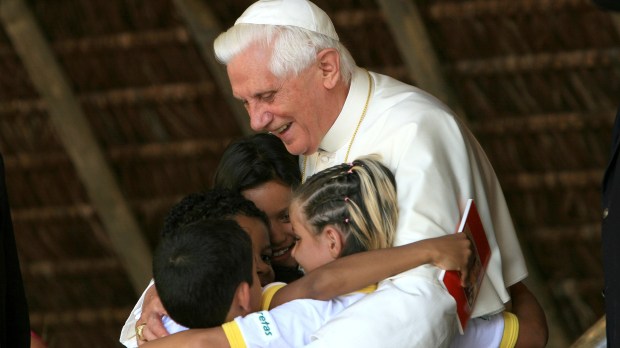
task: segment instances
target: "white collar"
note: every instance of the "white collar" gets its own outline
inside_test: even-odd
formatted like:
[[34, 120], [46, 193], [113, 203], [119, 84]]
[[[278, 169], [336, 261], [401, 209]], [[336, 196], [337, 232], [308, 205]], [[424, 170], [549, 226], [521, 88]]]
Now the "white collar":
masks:
[[352, 76], [350, 89], [342, 109], [335, 122], [323, 138], [319, 146], [321, 150], [329, 152], [335, 152], [349, 142], [354, 132], [365, 105], [368, 94], [368, 79], [366, 71], [358, 66], [353, 73]]

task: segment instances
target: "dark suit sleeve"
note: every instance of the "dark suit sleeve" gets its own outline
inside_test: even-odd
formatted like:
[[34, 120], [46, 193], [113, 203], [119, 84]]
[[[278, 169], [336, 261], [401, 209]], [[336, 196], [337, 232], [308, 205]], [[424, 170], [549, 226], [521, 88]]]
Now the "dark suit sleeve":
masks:
[[9, 347], [28, 348], [30, 345], [30, 330], [28, 309], [20, 269], [16, 245], [10, 213], [4, 173], [4, 162], [0, 154], [0, 275], [0, 347]]
[[620, 0], [593, 0], [593, 3], [602, 9], [605, 10], [620, 11]]
[[615, 122], [612, 139], [612, 149], [609, 164], [606, 171], [602, 187], [603, 210], [602, 233], [602, 241], [603, 263], [605, 278], [605, 300], [607, 340], [608, 347], [620, 347], [620, 162], [619, 158], [620, 154], [620, 111], [619, 109]]

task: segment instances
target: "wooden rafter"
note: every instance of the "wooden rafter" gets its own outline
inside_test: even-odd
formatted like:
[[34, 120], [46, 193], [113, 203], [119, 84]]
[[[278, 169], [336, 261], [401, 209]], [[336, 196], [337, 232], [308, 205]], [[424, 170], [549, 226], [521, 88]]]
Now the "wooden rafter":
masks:
[[601, 237], [601, 224], [600, 220], [595, 222], [588, 222], [577, 224], [572, 223], [568, 226], [564, 225], [560, 226], [539, 226], [533, 227], [528, 231], [530, 235], [535, 236], [538, 242], [553, 243], [551, 244], [562, 242], [562, 240], [579, 242], [596, 241], [600, 241]]
[[378, 1], [384, 13], [387, 23], [390, 28], [400, 53], [412, 79], [421, 88], [432, 94], [445, 103], [461, 117], [467, 119], [463, 108], [446, 80], [441, 66], [432, 44], [418, 8], [413, 0], [380, 0]]
[[125, 32], [108, 35], [91, 37], [76, 39], [67, 39], [56, 42], [52, 45], [54, 51], [60, 54], [72, 54], [87, 53], [99, 50], [114, 50], [150, 46], [154, 47], [175, 44], [186, 44], [190, 42], [189, 34], [184, 27], [181, 26], [168, 29], [134, 32]]
[[560, 171], [540, 173], [533, 173], [525, 172], [509, 175], [502, 178], [502, 182], [505, 188], [517, 189], [519, 192], [530, 191], [538, 191], [544, 189], [584, 188], [591, 187], [596, 188], [603, 176], [604, 169], [592, 169], [590, 170], [568, 171]]
[[580, 336], [578, 340], [574, 342], [571, 346], [571, 348], [582, 348], [599, 347], [606, 342], [606, 318], [607, 317], [603, 316], [593, 325], [585, 332]]
[[591, 0], [554, 0], [550, 1], [532, 0], [513, 0], [509, 1], [501, 0], [476, 0], [472, 1], [437, 2], [429, 6], [429, 14], [432, 19], [451, 18], [451, 19], [477, 16], [506, 16], [518, 14], [559, 11], [571, 8], [580, 8], [592, 6]]
[[[99, 92], [86, 93], [81, 95], [76, 95], [76, 97], [81, 104], [88, 105], [96, 105], [104, 108], [110, 106], [156, 103], [179, 102], [193, 100], [213, 94], [216, 88], [214, 84], [208, 81], [197, 83], [185, 83], [161, 84], [139, 88], [132, 88], [116, 89]], [[23, 99], [0, 102], [0, 113], [12, 113], [27, 114], [31, 112], [45, 111], [47, 107], [43, 99]]]
[[620, 36], [620, 13], [614, 12], [615, 13], [610, 13], [611, 19], [614, 26], [616, 30], [617, 35]]
[[[191, 158], [204, 156], [204, 154], [209, 154], [214, 155], [222, 153], [225, 148], [234, 138], [228, 137], [195, 140], [187, 140], [163, 143], [148, 143], [137, 146], [111, 146], [105, 154], [113, 161], [132, 161], [156, 158], [155, 159], [163, 161], [170, 156]], [[5, 156], [5, 168], [19, 168], [23, 170], [29, 170], [51, 166], [59, 166], [66, 165], [71, 159], [63, 152], [50, 152], [43, 155], [37, 154], [27, 153]]]
[[450, 68], [459, 75], [471, 76], [497, 74], [516, 74], [526, 72], [571, 70], [574, 69], [588, 69], [601, 68], [614, 65], [620, 60], [620, 49], [616, 48], [611, 48], [607, 49], [600, 49], [578, 50], [553, 53], [541, 53], [522, 55], [516, 55], [505, 57], [460, 61]]
[[151, 273], [151, 252], [137, 222], [124, 198], [122, 193], [87, 120], [64, 74], [63, 70], [57, 61], [36, 20], [24, 0], [2, 0], [0, 4], [0, 16], [6, 31], [31, 78], [33, 83], [47, 105], [51, 121], [59, 135], [93, 204], [96, 208], [112, 242], [127, 271], [134, 288], [139, 291], [147, 284]]
[[73, 259], [61, 262], [55, 261], [42, 261], [29, 263], [25, 268], [26, 273], [29, 277], [36, 276], [42, 276], [47, 278], [72, 276], [77, 275], [92, 276], [93, 274], [108, 273], [118, 273], [122, 266], [116, 257], [100, 257], [99, 258], [81, 259]]
[[[89, 221], [93, 219], [95, 214], [94, 206], [87, 204], [75, 204], [64, 206], [47, 206], [35, 208], [16, 208], [12, 209], [12, 215], [13, 221], [17, 224], [24, 222], [29, 222], [38, 220], [45, 221], [52, 219], [77, 218]], [[175, 195], [152, 199], [148, 199], [132, 202], [132, 207], [148, 215], [152, 215], [153, 211], [163, 211], [168, 209], [173, 205], [181, 200], [185, 196], [179, 195]]]
[[127, 313], [131, 313], [131, 308], [124, 307], [108, 308], [94, 309], [89, 308], [85, 309], [68, 310], [44, 312], [36, 312], [30, 313], [30, 321], [32, 325], [44, 325], [47, 327], [65, 326], [70, 327], [81, 327], [88, 325], [98, 326], [107, 323], [115, 323], [124, 322], [127, 317]]
[[495, 119], [471, 124], [471, 129], [477, 136], [501, 136], [507, 134], [515, 134], [520, 135], [526, 133], [559, 132], [568, 131], [583, 131], [587, 129], [610, 129], [613, 125], [614, 110], [600, 110], [596, 112], [580, 113], [563, 113], [530, 115], [522, 117], [517, 117], [499, 116]]
[[254, 132], [250, 129], [248, 114], [239, 101], [232, 96], [230, 85], [224, 65], [217, 61], [213, 51], [213, 42], [217, 36], [221, 32], [221, 28], [211, 11], [206, 2], [199, 0], [173, 0], [174, 3], [179, 13], [186, 22], [206, 65], [215, 79], [216, 84], [222, 92], [225, 97], [226, 101], [231, 109], [243, 134], [248, 135]]

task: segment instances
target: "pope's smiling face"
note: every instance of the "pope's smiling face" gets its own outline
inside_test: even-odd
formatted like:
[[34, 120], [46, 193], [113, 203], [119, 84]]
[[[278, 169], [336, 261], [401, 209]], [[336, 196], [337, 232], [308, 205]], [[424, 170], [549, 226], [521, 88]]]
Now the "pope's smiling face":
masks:
[[252, 129], [256, 131], [269, 131], [281, 139], [290, 153], [298, 155], [308, 155], [316, 152], [322, 138], [331, 124], [325, 125], [326, 120], [319, 117], [326, 115], [323, 83], [321, 75], [322, 71], [317, 64], [312, 64], [297, 76], [277, 77], [268, 68], [271, 55], [271, 50], [256, 44], [252, 44], [232, 59], [227, 65], [227, 70], [233, 93], [236, 98], [242, 101], [249, 115]]

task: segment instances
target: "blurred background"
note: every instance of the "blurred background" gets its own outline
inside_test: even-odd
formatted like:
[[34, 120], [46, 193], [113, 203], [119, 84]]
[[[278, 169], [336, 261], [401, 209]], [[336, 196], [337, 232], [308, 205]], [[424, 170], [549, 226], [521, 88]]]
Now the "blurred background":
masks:
[[[213, 58], [211, 43], [215, 36], [230, 26], [252, 0], [0, 0], [0, 152], [5, 160], [8, 191], [32, 327], [51, 347], [117, 347], [121, 327], [150, 277], [150, 258], [166, 211], [185, 194], [208, 187], [223, 149], [232, 140], [250, 132], [242, 105], [232, 100], [225, 71]], [[610, 150], [611, 129], [620, 98], [620, 17], [596, 9], [588, 0], [315, 0], [332, 18], [343, 43], [350, 49], [359, 66], [403, 80], [427, 90], [451, 106], [476, 134], [500, 178], [531, 271], [527, 282], [546, 309], [551, 331], [549, 347], [567, 347], [603, 316], [600, 222], [600, 184]]]

